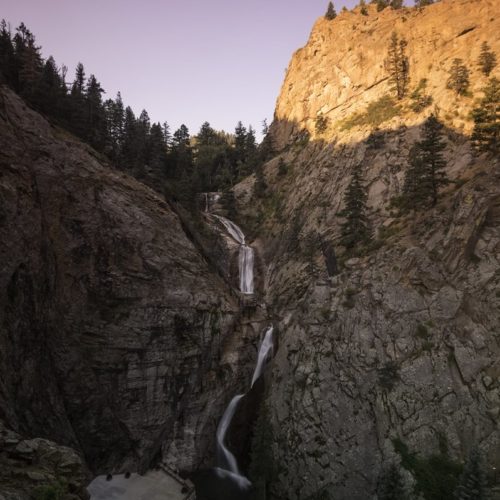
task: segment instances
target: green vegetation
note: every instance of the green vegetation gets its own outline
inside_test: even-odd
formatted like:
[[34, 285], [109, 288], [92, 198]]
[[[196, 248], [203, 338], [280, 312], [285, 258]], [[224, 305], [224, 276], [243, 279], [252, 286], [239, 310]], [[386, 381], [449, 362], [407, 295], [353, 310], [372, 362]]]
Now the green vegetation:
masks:
[[278, 164], [278, 175], [279, 177], [283, 177], [287, 175], [289, 171], [289, 165], [285, 162], [283, 158], [280, 158]]
[[337, 215], [346, 219], [341, 225], [341, 238], [340, 243], [347, 249], [352, 249], [360, 245], [366, 245], [372, 240], [372, 231], [370, 222], [366, 214], [367, 210], [366, 202], [367, 198], [366, 188], [363, 184], [361, 169], [358, 165], [354, 170], [351, 180], [344, 196], [344, 209]]
[[377, 12], [378, 10], [379, 12], [383, 10], [387, 7], [389, 6], [389, 0], [371, 0], [370, 4], [376, 4], [377, 8]]
[[387, 361], [382, 367], [378, 369], [378, 378], [380, 386], [387, 390], [392, 390], [396, 383], [399, 379], [399, 368], [398, 364], [394, 361]]
[[411, 102], [410, 107], [413, 111], [418, 113], [433, 103], [433, 97], [424, 93], [427, 83], [427, 79], [421, 79], [417, 87], [410, 96]]
[[62, 500], [66, 496], [67, 490], [66, 485], [61, 482], [56, 482], [50, 485], [40, 486], [35, 489], [34, 496], [34, 500]]
[[315, 124], [315, 130], [318, 135], [322, 134], [327, 130], [329, 119], [321, 114], [320, 114], [316, 117]]
[[403, 0], [391, 0], [390, 3], [390, 7], [393, 9], [401, 9], [403, 6]]
[[366, 7], [366, 3], [365, 0], [360, 0], [359, 5], [360, 9], [360, 13], [365, 16], [369, 16], [368, 11]]
[[478, 62], [478, 66], [484, 75], [489, 76], [494, 67], [496, 66], [497, 62], [495, 53], [491, 51], [490, 47], [486, 41], [484, 41], [481, 46], [481, 50]]
[[417, 7], [421, 8], [434, 3], [434, 0], [415, 0], [415, 7]]
[[441, 131], [443, 126], [433, 114], [424, 123], [423, 130], [423, 139], [415, 144], [411, 149], [409, 155], [409, 167], [406, 173], [403, 190], [402, 205], [407, 208], [420, 208], [430, 206], [435, 206], [437, 202], [439, 189], [449, 182], [444, 171], [446, 162], [443, 156], [443, 152], [446, 146], [442, 139]]
[[406, 94], [409, 81], [409, 61], [406, 52], [407, 41], [403, 38], [399, 39], [397, 33], [393, 32], [391, 36], [386, 63], [386, 67], [389, 74], [389, 83], [390, 81], [392, 90], [398, 99], [402, 99]]
[[335, 19], [337, 15], [334, 7], [333, 3], [330, 1], [328, 5], [325, 17], [327, 20], [331, 20]]
[[6, 21], [0, 21], [0, 83], [8, 85], [38, 111], [46, 116], [52, 122], [86, 142], [118, 169], [130, 174], [157, 191], [180, 203], [191, 212], [192, 218], [196, 217], [200, 192], [227, 190], [244, 177], [257, 172], [258, 166], [273, 156], [273, 144], [265, 123], [265, 137], [260, 148], [256, 141], [256, 133], [250, 125], [247, 129], [238, 121], [233, 135], [214, 130], [208, 122], [203, 123], [197, 135], [193, 137], [186, 126], [182, 124], [173, 134], [167, 122], [152, 124], [146, 109], [136, 116], [130, 107], [125, 105], [119, 92], [115, 99], [103, 99], [104, 90], [95, 75], [87, 76], [83, 64], [78, 63], [73, 82], [66, 82], [66, 68], [58, 68], [53, 58], [43, 59], [41, 51], [29, 29], [22, 23], [12, 34]]
[[369, 149], [379, 149], [383, 147], [385, 143], [385, 140], [384, 133], [377, 128], [370, 133], [370, 134], [366, 141], [367, 144]]
[[416, 332], [416, 336], [422, 339], [426, 340], [429, 336], [429, 332], [427, 328], [424, 324], [420, 323], [417, 325]]
[[487, 500], [490, 498], [485, 465], [478, 449], [474, 448], [469, 455], [464, 467], [463, 471], [460, 477], [459, 484], [456, 490], [456, 500]]
[[459, 58], [455, 58], [449, 71], [449, 77], [447, 83], [447, 88], [455, 91], [459, 95], [466, 95], [468, 91], [469, 85], [469, 71], [465, 65], [463, 64], [463, 60]]
[[486, 88], [483, 90], [484, 96], [480, 101], [478, 106], [472, 111], [472, 115], [474, 122], [474, 127], [471, 139], [474, 147], [477, 152], [489, 152], [495, 154], [500, 154], [500, 81], [496, 78], [491, 78]]
[[388, 468], [381, 472], [378, 482], [377, 489], [377, 496], [378, 500], [408, 500], [409, 497], [405, 483], [399, 466], [394, 463], [392, 463]]
[[397, 438], [393, 440], [394, 449], [401, 456], [401, 463], [403, 467], [412, 473], [416, 480], [415, 493], [417, 495], [421, 494], [427, 500], [453, 500], [455, 491], [459, 477], [462, 471], [462, 466], [450, 458], [442, 445], [439, 454], [433, 454], [426, 458], [422, 458], [410, 452], [407, 445], [401, 439]]
[[364, 112], [356, 113], [344, 120], [339, 125], [342, 130], [349, 130], [354, 127], [369, 126], [376, 128], [384, 122], [389, 120], [400, 114], [401, 108], [397, 104], [394, 99], [388, 96], [383, 96], [378, 100], [369, 104]]

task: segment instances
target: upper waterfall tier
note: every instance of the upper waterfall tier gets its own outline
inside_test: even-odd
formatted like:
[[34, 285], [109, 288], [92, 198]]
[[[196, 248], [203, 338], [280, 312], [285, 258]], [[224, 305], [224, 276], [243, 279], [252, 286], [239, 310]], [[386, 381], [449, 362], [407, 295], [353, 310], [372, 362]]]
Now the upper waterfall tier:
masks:
[[240, 291], [245, 294], [254, 294], [254, 250], [245, 243], [245, 236], [241, 229], [232, 221], [222, 216], [213, 214], [224, 226], [228, 233], [240, 246], [239, 256], [238, 260], [240, 283]]

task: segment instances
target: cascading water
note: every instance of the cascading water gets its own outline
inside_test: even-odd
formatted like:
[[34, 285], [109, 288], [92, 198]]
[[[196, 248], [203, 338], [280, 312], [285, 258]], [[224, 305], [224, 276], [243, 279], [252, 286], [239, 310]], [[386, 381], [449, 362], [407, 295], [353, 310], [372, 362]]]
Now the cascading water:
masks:
[[230, 235], [240, 246], [238, 263], [239, 265], [240, 287], [240, 291], [245, 294], [254, 294], [254, 251], [250, 246], [246, 245], [244, 233], [242, 231], [234, 222], [224, 217], [214, 214], [213, 216], [219, 220], [224, 226]]
[[240, 394], [233, 397], [225, 411], [218, 426], [216, 435], [218, 450], [218, 461], [220, 464], [221, 468], [229, 471], [235, 474], [240, 475], [236, 459], [233, 454], [229, 451], [224, 442], [226, 434], [239, 402], [244, 396], [244, 394]]
[[265, 366], [265, 364], [269, 361], [273, 354], [274, 347], [273, 334], [273, 327], [271, 326], [267, 329], [259, 349], [257, 362], [252, 379], [251, 386], [252, 387], [261, 375]]
[[[240, 473], [236, 459], [225, 444], [225, 438], [239, 403], [246, 394], [239, 394], [233, 397], [222, 417], [218, 427], [216, 435], [219, 465], [217, 469], [219, 476], [228, 475], [243, 489], [247, 489], [251, 484], [247, 478]], [[274, 347], [273, 336], [273, 326], [267, 327], [267, 329], [258, 351], [257, 361], [252, 378], [250, 389], [262, 374], [266, 364], [272, 356]]]

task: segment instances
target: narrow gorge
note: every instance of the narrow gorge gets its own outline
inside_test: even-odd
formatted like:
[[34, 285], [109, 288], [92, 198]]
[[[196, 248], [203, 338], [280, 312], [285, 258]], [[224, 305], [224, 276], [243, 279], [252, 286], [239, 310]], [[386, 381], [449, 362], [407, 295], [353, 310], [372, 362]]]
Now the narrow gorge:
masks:
[[[486, 75], [478, 62], [485, 44], [500, 59], [500, 24], [497, 0], [443, 0], [414, 7], [377, 7], [377, 1], [318, 18], [305, 45], [293, 54], [277, 99], [274, 118], [249, 166], [238, 160], [234, 179], [225, 170], [239, 139], [222, 133], [207, 142], [215, 159], [226, 146], [231, 153], [220, 160], [221, 172], [209, 172], [204, 190], [182, 176], [159, 185], [151, 163], [138, 173], [121, 166], [27, 102], [27, 97], [0, 83], [0, 500], [104, 500], [146, 477], [145, 489], [175, 500], [418, 500], [457, 499], [473, 458], [492, 499], [500, 499], [500, 250], [499, 66], [495, 62]], [[202, 156], [201, 133], [188, 146], [177, 136], [178, 158]], [[467, 68], [468, 87], [462, 92], [453, 78], [453, 64]], [[64, 489], [60, 496], [41, 497], [56, 486]], [[396, 79], [391, 64], [403, 71]]]

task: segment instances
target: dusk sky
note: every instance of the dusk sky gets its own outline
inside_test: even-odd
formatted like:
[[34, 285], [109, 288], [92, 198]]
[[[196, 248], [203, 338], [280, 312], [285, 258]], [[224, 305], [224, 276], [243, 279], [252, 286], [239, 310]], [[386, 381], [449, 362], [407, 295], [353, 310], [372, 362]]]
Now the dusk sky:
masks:
[[[291, 54], [306, 43], [314, 21], [326, 11], [328, 0], [207, 0], [2, 0], [1, 15], [15, 28], [22, 20], [34, 34], [45, 58], [52, 54], [58, 65], [66, 64], [69, 69], [68, 80], [72, 80], [76, 63], [80, 61], [84, 64], [87, 76], [94, 73], [106, 91], [105, 98], [114, 97], [119, 89], [125, 102], [138, 114], [145, 107], [153, 121], [168, 121], [173, 132], [183, 122], [194, 135], [205, 119], [215, 128], [233, 131], [237, 121], [253, 125], [260, 134], [262, 119], [267, 118], [271, 123], [275, 104]], [[338, 12], [344, 4], [351, 9], [359, 0], [340, 0], [334, 3]]]

